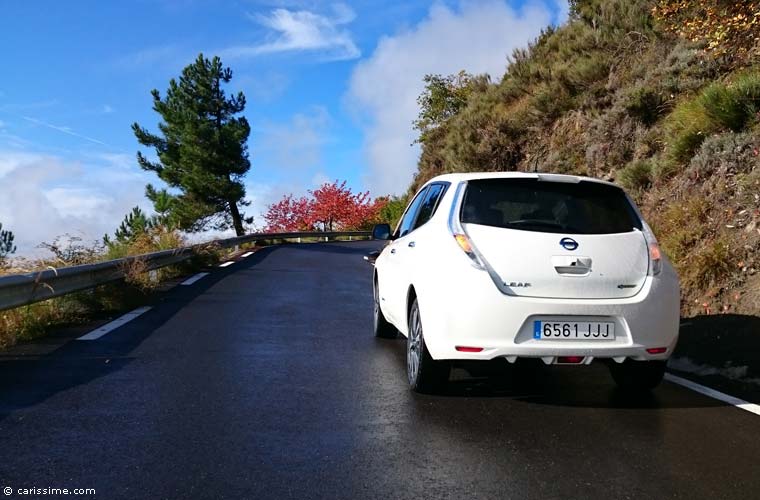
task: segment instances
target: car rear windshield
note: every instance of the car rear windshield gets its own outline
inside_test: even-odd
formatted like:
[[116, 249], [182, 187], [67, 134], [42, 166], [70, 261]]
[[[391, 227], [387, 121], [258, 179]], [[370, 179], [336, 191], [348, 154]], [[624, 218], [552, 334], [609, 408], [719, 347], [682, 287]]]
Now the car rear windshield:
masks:
[[554, 233], [597, 234], [623, 233], [643, 228], [639, 218], [622, 190], [616, 187], [595, 182], [583, 181], [576, 183], [551, 182], [528, 178], [522, 179], [474, 179], [468, 182], [462, 207], [461, 222], [514, 229]]

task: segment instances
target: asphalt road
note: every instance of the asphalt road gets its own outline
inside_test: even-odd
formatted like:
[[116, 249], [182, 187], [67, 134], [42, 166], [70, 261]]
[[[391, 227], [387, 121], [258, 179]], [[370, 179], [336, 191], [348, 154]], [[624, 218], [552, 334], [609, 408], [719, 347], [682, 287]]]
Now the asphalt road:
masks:
[[403, 340], [376, 340], [371, 333], [371, 270], [361, 256], [377, 244], [364, 242], [296, 245], [265, 249], [190, 286], [177, 288], [148, 313], [96, 341], [72, 341], [45, 356], [0, 356], [0, 488], [95, 488], [95, 498], [210, 498], [328, 498], [332, 499], [467, 498], [760, 498], [760, 418], [666, 382], [649, 397], [634, 399], [617, 393], [604, 366], [505, 369], [488, 379], [474, 378], [459, 369], [447, 395], [425, 396], [409, 393], [406, 383]]

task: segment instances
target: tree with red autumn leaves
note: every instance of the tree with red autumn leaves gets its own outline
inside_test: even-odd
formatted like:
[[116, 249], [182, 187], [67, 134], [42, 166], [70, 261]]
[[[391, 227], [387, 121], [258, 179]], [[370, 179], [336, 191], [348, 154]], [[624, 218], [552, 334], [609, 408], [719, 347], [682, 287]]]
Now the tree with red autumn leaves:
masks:
[[309, 192], [309, 196], [296, 199], [291, 195], [284, 196], [280, 201], [269, 206], [264, 218], [267, 223], [266, 232], [315, 230], [326, 231], [347, 230], [365, 228], [375, 222], [380, 211], [387, 201], [383, 199], [371, 200], [369, 192], [353, 193], [344, 180], [341, 184], [337, 180], [332, 183], [325, 183], [319, 188]]

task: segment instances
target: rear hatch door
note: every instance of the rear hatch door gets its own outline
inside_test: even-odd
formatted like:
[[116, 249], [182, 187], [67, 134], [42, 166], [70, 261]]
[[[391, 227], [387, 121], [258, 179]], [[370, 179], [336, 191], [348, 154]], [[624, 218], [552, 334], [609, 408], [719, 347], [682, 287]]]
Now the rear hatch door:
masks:
[[465, 192], [460, 221], [477, 250], [502, 282], [507, 293], [524, 297], [599, 299], [632, 297], [643, 287], [648, 272], [649, 258], [647, 243], [643, 233], [641, 221], [622, 190], [614, 186], [590, 181], [568, 182], [543, 181], [536, 178], [499, 178], [469, 181]]

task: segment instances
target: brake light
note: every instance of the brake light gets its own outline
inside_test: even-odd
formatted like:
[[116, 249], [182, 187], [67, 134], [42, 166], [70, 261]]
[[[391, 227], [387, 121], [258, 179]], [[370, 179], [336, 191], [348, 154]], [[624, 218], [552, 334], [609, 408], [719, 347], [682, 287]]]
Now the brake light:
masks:
[[582, 356], [559, 356], [556, 362], [559, 364], [578, 364], [582, 362], [585, 358]]
[[649, 348], [645, 350], [650, 354], [662, 354], [666, 352], [668, 348], [664, 347], [660, 347], [656, 348]]
[[482, 347], [460, 346], [456, 346], [455, 349], [460, 352], [475, 353], [483, 351]]

